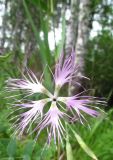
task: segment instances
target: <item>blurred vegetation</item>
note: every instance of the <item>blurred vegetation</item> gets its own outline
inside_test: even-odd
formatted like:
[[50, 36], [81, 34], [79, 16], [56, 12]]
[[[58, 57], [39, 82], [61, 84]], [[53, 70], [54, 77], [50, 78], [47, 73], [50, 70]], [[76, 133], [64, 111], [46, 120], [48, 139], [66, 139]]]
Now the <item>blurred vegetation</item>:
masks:
[[111, 32], [107, 30], [103, 30], [102, 32], [91, 40], [89, 41], [88, 48], [88, 52], [86, 58], [86, 72], [87, 76], [91, 78], [91, 81], [90, 86], [95, 89], [95, 95], [106, 96], [106, 98], [113, 89], [113, 81], [112, 83], [113, 77], [113, 73], [112, 75], [113, 69], [113, 44], [112, 46], [113, 40], [113, 36]]
[[[6, 28], [2, 28], [3, 38], [1, 42], [0, 69], [0, 160], [4, 160], [6, 159], [13, 160], [17, 160], [21, 159], [26, 160], [56, 160], [59, 154], [57, 149], [53, 142], [51, 143], [50, 147], [44, 146], [46, 138], [45, 133], [41, 134], [37, 142], [35, 143], [32, 136], [23, 136], [21, 140], [17, 139], [16, 137], [12, 136], [12, 130], [9, 130], [11, 126], [11, 122], [9, 120], [9, 115], [11, 111], [9, 108], [10, 104], [14, 103], [12, 98], [6, 98], [10, 95], [5, 91], [6, 81], [9, 77], [16, 78], [21, 77], [21, 72], [25, 72], [25, 68], [27, 67], [32, 69], [39, 78], [41, 74], [47, 63], [54, 70], [54, 63], [57, 59], [61, 52], [64, 44], [65, 38], [65, 29], [66, 25], [65, 18], [62, 13], [63, 6], [70, 6], [71, 1], [58, 1], [48, 0], [48, 2], [41, 0], [35, 0], [31, 1], [27, 0], [19, 1], [11, 0], [5, 0], [6, 10], [3, 19], [7, 20], [3, 24]], [[88, 43], [88, 52], [85, 58], [85, 73], [91, 80], [87, 82], [88, 88], [93, 88], [93, 95], [98, 96], [109, 98], [113, 99], [111, 96], [113, 91], [113, 35], [112, 31], [113, 23], [113, 8], [111, 4], [107, 3], [109, 1], [92, 1], [92, 13], [98, 15], [97, 19], [91, 21], [98, 21], [102, 28], [95, 37], [91, 37]], [[91, 160], [87, 153], [87, 147], [83, 145], [83, 141], [95, 154], [99, 160], [112, 160], [113, 156], [113, 113], [112, 109], [113, 105], [111, 102], [110, 108], [106, 115], [102, 115], [100, 118], [94, 119], [88, 118], [91, 130], [89, 128], [78, 123], [70, 124], [73, 130], [76, 131], [76, 135], [69, 127], [68, 129], [70, 142], [68, 147], [69, 149], [71, 145], [72, 150], [73, 158], [79, 160]], [[62, 37], [61, 41], [57, 44], [55, 44], [55, 50], [51, 52], [48, 40], [48, 35], [51, 30], [58, 27], [59, 23], [62, 25]], [[44, 73], [45, 80], [45, 84], [51, 91], [53, 86], [51, 79], [51, 73], [47, 67]], [[60, 158], [65, 160], [67, 156], [66, 155], [66, 146], [64, 141], [64, 146], [60, 146]], [[77, 134], [82, 137], [81, 139], [82, 143], [78, 143], [77, 138]], [[6, 30], [9, 30], [10, 35], [8, 38]], [[42, 31], [43, 33], [43, 37], [39, 36]], [[89, 155], [93, 153], [88, 150]], [[0, 4], [4, 3], [2, 0]], [[22, 51], [22, 44], [24, 48]]]

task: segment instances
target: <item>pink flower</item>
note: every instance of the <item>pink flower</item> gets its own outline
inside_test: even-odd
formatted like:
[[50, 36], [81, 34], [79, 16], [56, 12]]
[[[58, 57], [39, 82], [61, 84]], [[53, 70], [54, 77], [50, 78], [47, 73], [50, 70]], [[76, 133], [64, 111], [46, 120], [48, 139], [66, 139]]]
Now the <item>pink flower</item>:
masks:
[[28, 70], [27, 72], [28, 78], [24, 76], [25, 79], [9, 79], [8, 82], [8, 89], [12, 91], [15, 91], [21, 89], [19, 90], [23, 90], [31, 95], [35, 93], [41, 93], [45, 94], [50, 97], [52, 97], [52, 94], [40, 83], [32, 71]]
[[[68, 110], [71, 111], [72, 115], [74, 113], [74, 115], [72, 116], [79, 117], [81, 123], [83, 124], [83, 120], [85, 119], [82, 113], [83, 112], [93, 117], [96, 117], [100, 115], [101, 114], [90, 107], [94, 106], [92, 105], [98, 103], [99, 105], [100, 101], [94, 99], [94, 97], [90, 97], [90, 98], [88, 97], [80, 99], [82, 98], [78, 96], [73, 96], [75, 97], [60, 97], [59, 96], [58, 101], [62, 102], [66, 105]], [[75, 112], [73, 112], [74, 110]], [[76, 120], [78, 120], [77, 118]], [[103, 103], [104, 105], [104, 102]]]
[[[40, 100], [34, 101], [30, 101], [23, 103], [24, 99], [19, 101], [22, 103], [17, 103], [13, 106], [18, 109], [15, 111], [22, 110], [20, 114], [12, 118], [13, 119], [17, 118], [12, 127], [15, 128], [15, 134], [18, 134], [20, 137], [25, 131], [29, 132], [30, 130], [31, 125], [35, 126], [32, 132], [37, 132], [36, 139], [37, 139], [41, 131], [45, 128], [47, 128], [48, 134], [48, 143], [50, 143], [52, 137], [54, 138], [54, 142], [58, 141], [58, 142], [62, 141], [62, 137], [65, 137], [65, 128], [63, 125], [64, 121], [66, 121], [70, 119], [74, 122], [75, 120], [79, 120], [82, 124], [85, 118], [83, 112], [93, 117], [95, 117], [99, 116], [99, 112], [98, 112], [93, 109], [96, 105], [101, 104], [105, 104], [105, 102], [101, 101], [94, 97], [88, 96], [81, 96], [81, 93], [73, 96], [71, 97], [61, 97], [59, 96], [60, 88], [65, 84], [70, 82], [75, 74], [77, 70], [77, 69], [74, 64], [75, 62], [75, 56], [73, 51], [71, 55], [64, 59], [64, 55], [62, 54], [57, 64], [56, 64], [54, 77], [55, 83], [55, 87], [54, 94], [53, 94], [49, 91], [44, 86], [36, 77], [32, 71], [27, 71], [27, 76], [28, 77], [24, 76], [24, 79], [12, 79], [8, 80], [8, 85], [7, 89], [10, 91], [15, 91], [20, 90], [27, 94], [27, 96], [29, 96], [37, 93], [44, 94], [49, 98], [38, 99]], [[69, 117], [69, 115], [70, 111], [71, 113]]]
[[15, 133], [18, 133], [19, 136], [21, 136], [26, 128], [28, 127], [28, 132], [32, 124], [36, 121], [41, 121], [41, 120], [43, 116], [43, 109], [46, 103], [47, 104], [50, 100], [50, 98], [45, 98], [47, 99], [44, 99], [36, 101], [32, 101], [28, 103], [19, 104], [15, 104], [15, 107], [19, 107], [18, 106], [20, 107], [16, 110], [20, 109], [19, 110], [24, 108], [25, 109], [27, 110], [22, 113], [18, 115], [18, 119], [14, 122], [13, 126], [15, 129]]
[[62, 141], [62, 136], [64, 135], [63, 133], [65, 130], [61, 122], [61, 118], [62, 120], [65, 114], [66, 116], [66, 114], [60, 111], [57, 106], [56, 102], [53, 101], [51, 104], [51, 106], [48, 112], [45, 114], [43, 119], [38, 125], [35, 129], [35, 130], [39, 129], [39, 131], [36, 138], [37, 138], [39, 134], [42, 130], [43, 129], [46, 127], [50, 127], [49, 128], [48, 140], [49, 144], [52, 136], [54, 137], [54, 141], [56, 144], [56, 140], [58, 137], [58, 141]]
[[55, 85], [61, 87], [66, 83], [68, 83], [72, 78], [72, 77], [76, 71], [77, 68], [75, 68], [75, 54], [73, 51], [70, 56], [69, 56], [65, 59], [64, 60], [64, 55], [63, 53], [59, 59], [59, 61], [56, 65], [55, 70]]

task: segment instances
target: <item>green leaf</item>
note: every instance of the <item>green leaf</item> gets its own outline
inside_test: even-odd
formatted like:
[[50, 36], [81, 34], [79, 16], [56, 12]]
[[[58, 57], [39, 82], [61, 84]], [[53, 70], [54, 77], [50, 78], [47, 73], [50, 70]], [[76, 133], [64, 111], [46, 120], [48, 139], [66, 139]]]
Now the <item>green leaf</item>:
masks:
[[38, 31], [33, 21], [31, 13], [30, 14], [29, 9], [25, 0], [23, 0], [23, 4], [27, 15], [29, 21], [32, 27], [32, 29], [34, 33], [36, 39], [39, 46], [40, 52], [39, 51], [42, 62], [42, 64], [46, 65], [44, 64], [49, 64], [50, 66], [50, 61], [52, 56], [51, 56], [48, 44], [48, 38], [47, 34], [48, 32], [47, 25], [44, 21], [43, 19], [42, 21], [42, 17], [40, 17], [41, 21], [41, 23], [43, 22], [42, 26], [43, 24], [44, 34], [46, 31], [46, 35], [45, 33], [44, 38], [46, 38], [45, 40], [45, 45], [43, 40], [41, 40], [40, 35], [40, 31]]
[[25, 157], [31, 157], [35, 144], [35, 141], [30, 140], [26, 145], [24, 149], [24, 157], [23, 155], [24, 159], [28, 159]]
[[16, 139], [11, 139], [7, 147], [7, 153], [9, 157], [13, 157], [16, 153], [16, 149], [17, 147], [16, 143]]
[[87, 145], [80, 136], [81, 135], [77, 134], [75, 130], [74, 130], [68, 125], [72, 131], [77, 141], [81, 147], [87, 154], [88, 155], [92, 158], [94, 159], [92, 160], [98, 160], [96, 156], [93, 152]]
[[65, 40], [66, 26], [65, 20], [65, 16], [63, 13], [62, 18], [62, 33], [61, 37], [62, 37], [60, 41], [59, 42], [58, 46], [57, 47], [57, 51], [55, 55], [55, 61], [56, 59], [56, 62], [59, 57], [63, 49], [64, 44]]
[[23, 4], [27, 15], [29, 21], [32, 27], [32, 29], [36, 38], [38, 44], [41, 52], [40, 56], [42, 60], [42, 61], [45, 65], [47, 63], [46, 58], [46, 56], [43, 44], [41, 40], [39, 35], [39, 31], [37, 31], [37, 29], [34, 23], [31, 15], [29, 11], [29, 9], [27, 5], [25, 0], [23, 0]]

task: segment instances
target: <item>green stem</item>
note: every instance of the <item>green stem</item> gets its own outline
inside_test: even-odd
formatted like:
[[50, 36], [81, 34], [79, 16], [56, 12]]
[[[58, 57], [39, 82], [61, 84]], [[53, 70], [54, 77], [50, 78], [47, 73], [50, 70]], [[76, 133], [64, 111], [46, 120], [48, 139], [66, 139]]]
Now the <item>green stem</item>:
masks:
[[67, 125], [67, 122], [65, 122], [66, 134], [66, 150], [67, 160], [73, 160], [72, 148], [70, 142], [69, 141], [69, 137]]
[[58, 142], [57, 155], [57, 160], [59, 160], [60, 154], [60, 143]]

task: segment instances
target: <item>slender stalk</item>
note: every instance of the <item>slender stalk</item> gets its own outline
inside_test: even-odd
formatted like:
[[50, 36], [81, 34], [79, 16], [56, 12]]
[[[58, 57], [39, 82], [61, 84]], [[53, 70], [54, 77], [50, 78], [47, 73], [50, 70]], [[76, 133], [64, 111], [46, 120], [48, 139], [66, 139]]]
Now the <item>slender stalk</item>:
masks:
[[61, 147], [60, 146], [60, 142], [58, 140], [57, 152], [57, 160], [59, 160], [60, 156]]
[[68, 132], [67, 123], [65, 121], [66, 134], [66, 150], [67, 160], [73, 160], [72, 148], [70, 143], [69, 140], [69, 136]]

